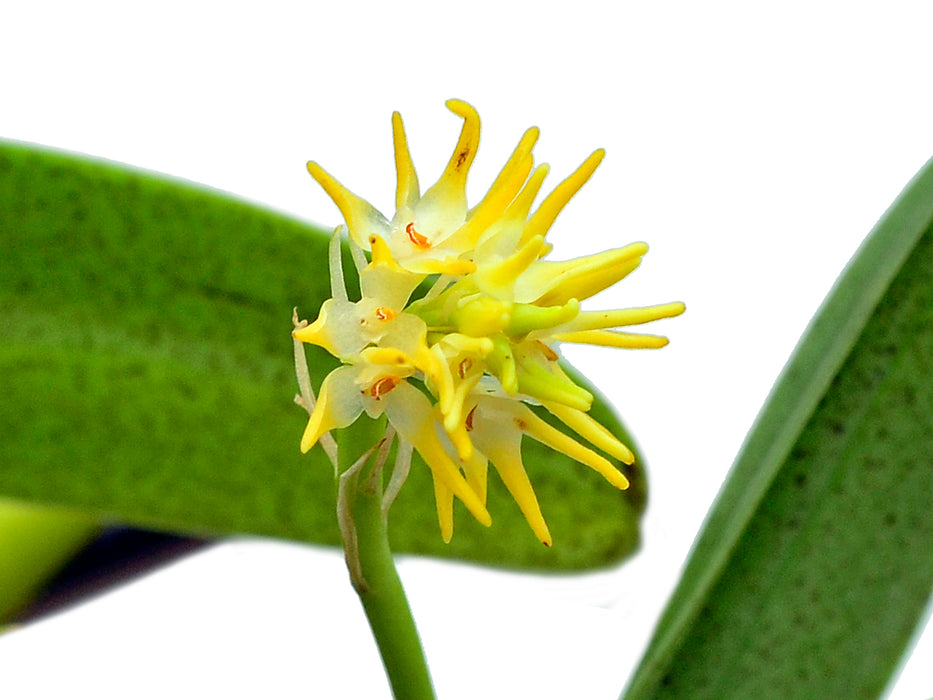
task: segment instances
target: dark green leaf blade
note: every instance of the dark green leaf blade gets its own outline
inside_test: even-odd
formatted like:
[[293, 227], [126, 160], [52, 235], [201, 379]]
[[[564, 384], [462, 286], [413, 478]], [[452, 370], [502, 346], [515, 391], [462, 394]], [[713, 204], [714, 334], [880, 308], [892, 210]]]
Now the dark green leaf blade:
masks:
[[707, 697], [877, 697], [889, 680], [933, 590], [933, 332], [933, 160], [923, 168], [886, 213], [845, 270], [798, 345], [752, 429], [692, 551], [688, 564], [624, 697]]
[[[329, 292], [326, 270], [326, 236], [319, 229], [206, 189], [115, 166], [17, 144], [0, 143], [0, 374], [4, 397], [0, 410], [0, 495], [43, 504], [60, 505], [134, 525], [205, 535], [248, 533], [330, 544], [338, 542], [332, 470], [319, 449], [303, 457], [296, 448], [307, 416], [291, 402], [295, 389], [290, 336], [292, 306], [312, 319]], [[636, 549], [644, 491], [640, 466], [629, 472], [636, 488], [621, 494], [584, 467], [533, 444], [525, 457], [556, 543], [549, 551], [534, 538], [505, 489], [493, 477], [489, 497], [494, 533], [476, 525], [461, 510], [453, 543], [445, 547], [438, 532], [429, 475], [417, 464], [392, 513], [396, 550], [453, 557], [502, 566], [568, 570], [608, 565]], [[308, 349], [316, 385], [333, 365], [331, 357]], [[621, 436], [625, 430], [603, 405], [594, 410]]]

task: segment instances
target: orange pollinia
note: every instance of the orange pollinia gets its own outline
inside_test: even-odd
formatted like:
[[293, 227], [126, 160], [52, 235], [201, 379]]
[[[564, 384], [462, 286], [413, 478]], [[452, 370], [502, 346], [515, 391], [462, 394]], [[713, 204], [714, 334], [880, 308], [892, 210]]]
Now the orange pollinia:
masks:
[[[483, 199], [470, 209], [466, 201], [466, 180], [479, 143], [480, 124], [477, 112], [467, 103], [451, 99], [446, 106], [465, 121], [458, 142], [441, 178], [422, 195], [399, 113], [392, 117], [397, 175], [396, 212], [390, 219], [349, 190], [314, 161], [307, 168], [341, 210], [360, 281], [359, 301], [351, 301], [341, 273], [341, 226], [335, 232], [330, 251], [332, 297], [323, 304], [315, 322], [296, 324], [294, 340], [323, 347], [343, 363], [324, 379], [315, 402], [308, 385], [301, 388], [310, 417], [300, 444], [306, 453], [330, 431], [346, 427], [363, 415], [387, 417], [390, 432], [398, 437], [403, 457], [417, 451], [431, 470], [442, 537], [449, 542], [453, 532], [453, 499], [458, 497], [481, 523], [492, 522], [486, 507], [487, 468], [492, 463], [537, 536], [546, 546], [553, 542], [521, 458], [521, 440], [529, 436], [599, 472], [616, 488], [626, 489], [628, 482], [604, 454], [631, 464], [633, 453], [588, 413], [594, 397], [562, 371], [559, 344], [582, 343], [618, 348], [661, 348], [668, 339], [620, 329], [682, 314], [685, 305], [677, 302], [632, 309], [583, 311], [580, 303], [622, 279], [638, 266], [649, 248], [642, 242], [576, 259], [552, 262], [546, 235], [562, 209], [593, 173], [605, 154], [598, 149], [531, 211], [549, 167], [534, 164], [532, 150], [539, 135], [536, 127], [527, 130]], [[565, 433], [540, 418], [529, 406], [542, 406], [568, 428]], [[426, 279], [430, 286], [426, 294], [413, 296]]]

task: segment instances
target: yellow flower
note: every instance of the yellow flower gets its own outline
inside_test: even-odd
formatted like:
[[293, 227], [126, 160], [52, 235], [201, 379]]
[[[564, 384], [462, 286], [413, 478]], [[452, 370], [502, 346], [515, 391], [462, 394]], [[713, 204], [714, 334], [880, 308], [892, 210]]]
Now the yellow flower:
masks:
[[335, 201], [346, 221], [350, 235], [361, 248], [369, 250], [373, 243], [372, 237], [377, 236], [386, 243], [392, 255], [407, 269], [420, 273], [464, 274], [473, 271], [474, 265], [459, 257], [467, 251], [454, 233], [462, 228], [468, 217], [465, 188], [467, 175], [475, 155], [479, 139], [479, 116], [471, 106], [458, 100], [449, 100], [447, 106], [465, 120], [458, 144], [441, 178], [422, 197], [416, 173], [410, 158], [404, 128], [399, 113], [393, 114], [393, 128], [398, 180], [396, 196], [396, 212], [391, 221], [368, 203], [348, 190], [314, 161], [308, 163], [309, 171]]
[[416, 449], [431, 469], [433, 477], [445, 491], [460, 498], [475, 517], [486, 524], [491, 522], [489, 514], [442, 446], [433, 428], [432, 406], [426, 397], [405, 381], [417, 373], [430, 376], [436, 371], [437, 361], [426, 344], [426, 326], [419, 317], [389, 307], [378, 286], [369, 289], [375, 296], [363, 297], [359, 302], [350, 302], [342, 279], [338, 229], [332, 239], [329, 262], [334, 296], [323, 304], [318, 319], [313, 323], [292, 331], [296, 340], [321, 346], [346, 363], [330, 373], [324, 380], [301, 441], [301, 452], [308, 452], [328, 431], [348, 427], [365, 412], [373, 419], [385, 414], [400, 437]]
[[[399, 114], [392, 115], [398, 179], [395, 214], [390, 220], [312, 161], [308, 170], [334, 200], [346, 220], [351, 253], [360, 275], [360, 300], [351, 302], [342, 278], [338, 228], [329, 251], [333, 297], [324, 303], [316, 321], [293, 331], [296, 340], [321, 346], [345, 363], [325, 378], [300, 446], [306, 452], [328, 431], [348, 426], [364, 412], [373, 418], [384, 414], [408, 455], [414, 447], [432, 470], [439, 521], [445, 541], [453, 532], [453, 497], [460, 498], [478, 521], [491, 522], [485, 507], [487, 466], [491, 461], [539, 539], [550, 546], [551, 538], [521, 458], [521, 442], [527, 435], [597, 471], [620, 490], [628, 487], [627, 479], [597, 449], [629, 465], [634, 459], [630, 450], [588, 414], [594, 397], [566, 374], [560, 366], [559, 343], [568, 342], [623, 348], [660, 348], [667, 338], [619, 330], [684, 312], [680, 302], [635, 309], [581, 311], [581, 302], [621, 280], [639, 265], [648, 248], [643, 242], [567, 261], [545, 260], [552, 248], [544, 239], [560, 211], [593, 173], [605, 154], [599, 149], [531, 211], [548, 170], [546, 164], [533, 168], [532, 149], [538, 137], [537, 128], [528, 129], [484, 198], [471, 209], [466, 205], [466, 179], [479, 142], [479, 118], [473, 107], [452, 99], [447, 106], [465, 120], [456, 148], [439, 180], [422, 197]], [[543, 421], [528, 405], [540, 405], [592, 448]], [[433, 282], [429, 292], [420, 295], [414, 292], [422, 282]]]

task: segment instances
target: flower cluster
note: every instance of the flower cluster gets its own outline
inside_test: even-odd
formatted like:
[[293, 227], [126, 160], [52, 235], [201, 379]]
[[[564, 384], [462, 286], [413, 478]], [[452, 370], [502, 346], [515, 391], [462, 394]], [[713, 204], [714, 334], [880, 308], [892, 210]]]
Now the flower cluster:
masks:
[[[545, 236], [561, 210], [589, 178], [605, 154], [599, 149], [531, 211], [549, 166], [534, 166], [532, 152], [539, 130], [528, 129], [483, 199], [471, 209], [466, 205], [466, 178], [478, 147], [480, 126], [477, 112], [467, 103], [452, 99], [446, 106], [465, 121], [456, 148], [439, 180], [422, 195], [399, 113], [392, 115], [397, 181], [396, 214], [390, 219], [347, 189], [315, 162], [308, 163], [309, 171], [339, 207], [348, 228], [350, 249], [360, 277], [360, 299], [351, 302], [342, 277], [339, 227], [330, 246], [331, 294], [314, 322], [295, 329], [294, 339], [323, 347], [344, 364], [325, 377], [300, 444], [306, 453], [329, 431], [348, 426], [364, 413], [374, 418], [384, 414], [401, 441], [418, 452], [432, 472], [442, 537], [449, 542], [453, 531], [453, 500], [457, 497], [482, 524], [492, 522], [485, 506], [488, 463], [492, 463], [540, 541], [550, 546], [551, 537], [522, 462], [521, 443], [526, 434], [596, 470], [620, 490], [629, 486], [626, 478], [597, 449], [630, 465], [634, 457], [628, 448], [588, 414], [594, 397], [562, 371], [557, 347], [562, 341], [624, 348], [658, 348], [668, 343], [664, 337], [619, 331], [623, 327], [681, 314], [685, 307], [679, 303], [623, 310], [581, 311], [580, 302], [621, 280], [638, 266], [648, 247], [641, 242], [570, 261], [545, 260], [551, 248]], [[528, 405], [543, 407], [592, 448], [540, 418]], [[415, 291], [431, 285], [422, 296]]]

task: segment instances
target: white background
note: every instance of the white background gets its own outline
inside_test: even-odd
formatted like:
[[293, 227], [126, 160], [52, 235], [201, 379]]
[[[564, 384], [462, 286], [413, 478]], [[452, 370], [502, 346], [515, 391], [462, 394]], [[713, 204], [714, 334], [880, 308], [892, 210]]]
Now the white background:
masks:
[[[457, 96], [476, 105], [484, 121], [482, 144], [470, 181], [471, 202], [476, 202], [527, 126], [542, 127], [536, 158], [552, 164], [551, 187], [597, 147], [606, 147], [608, 158], [551, 230], [557, 259], [645, 239], [653, 248], [636, 274], [597, 300], [601, 308], [684, 300], [688, 314], [656, 326], [673, 341], [661, 352], [566, 351], [616, 403], [649, 458], [652, 494], [642, 555], [621, 569], [578, 579], [539, 579], [408, 558], [400, 563], [441, 698], [615, 698], [634, 667], [700, 523], [771, 384], [836, 275], [889, 203], [933, 151], [933, 13], [927, 4], [783, 3], [770, 10], [744, 3], [499, 2], [249, 3], [20, 3], [0, 9], [0, 136], [80, 151], [209, 184], [306, 219], [334, 226], [339, 213], [303, 168], [311, 157], [386, 212], [395, 195], [389, 114], [402, 110], [423, 187], [436, 180], [455, 143], [461, 121], [443, 108], [444, 99]], [[83, 688], [99, 697], [386, 697], [383, 674], [339, 554], [290, 545], [244, 541], [229, 543], [47, 622], [0, 638], [0, 676], [9, 697], [49, 699]], [[933, 696], [933, 675], [916, 661], [933, 653], [928, 634], [891, 698]]]

